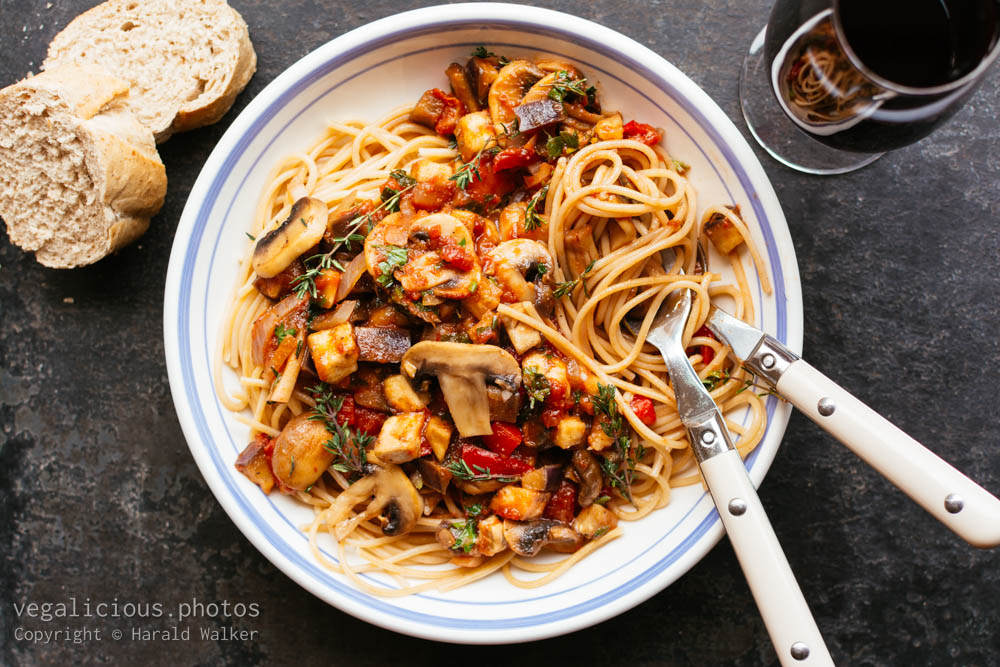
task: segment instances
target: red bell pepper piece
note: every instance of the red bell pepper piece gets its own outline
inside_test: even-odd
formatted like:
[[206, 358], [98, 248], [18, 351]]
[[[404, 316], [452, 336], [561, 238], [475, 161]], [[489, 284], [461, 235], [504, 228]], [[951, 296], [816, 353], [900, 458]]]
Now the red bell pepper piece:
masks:
[[659, 143], [661, 139], [661, 133], [648, 124], [642, 123], [638, 123], [633, 120], [623, 126], [623, 134], [624, 138], [630, 138], [641, 142], [649, 146], [653, 146]]
[[[703, 344], [700, 348], [699, 353], [701, 354], [703, 363], [707, 365], [714, 359], [714, 351], [712, 347]], [[706, 337], [715, 340], [716, 338], [710, 329], [703, 325], [694, 334], [695, 337]]]
[[649, 426], [655, 422], [656, 418], [653, 401], [647, 397], [639, 395], [634, 395], [630, 402], [630, 407], [642, 423]]
[[519, 475], [532, 470], [531, 464], [519, 458], [504, 458], [494, 452], [465, 442], [461, 447], [460, 454], [461, 458], [475, 474], [484, 473], [495, 475]]
[[521, 431], [516, 425], [503, 422], [492, 422], [492, 434], [483, 436], [483, 441], [488, 449], [506, 458], [512, 453], [523, 440], [523, 436]]
[[355, 423], [357, 430], [368, 435], [377, 436], [379, 433], [383, 424], [387, 420], [387, 415], [383, 413], [363, 407], [354, 407]]
[[578, 493], [576, 486], [571, 482], [564, 479], [555, 493], [546, 505], [544, 512], [544, 517], [567, 523], [572, 523], [576, 512]]
[[533, 151], [523, 147], [512, 147], [504, 150], [497, 154], [494, 159], [493, 164], [494, 171], [498, 172], [527, 166], [539, 160], [539, 156]]
[[348, 395], [343, 398], [340, 410], [337, 412], [336, 421], [342, 426], [350, 427], [355, 425], [355, 409], [356, 405], [352, 396]]

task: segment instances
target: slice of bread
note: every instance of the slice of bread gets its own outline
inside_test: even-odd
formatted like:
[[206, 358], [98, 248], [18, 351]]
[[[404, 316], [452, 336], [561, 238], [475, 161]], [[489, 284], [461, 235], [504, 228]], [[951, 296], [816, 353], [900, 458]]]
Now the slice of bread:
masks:
[[247, 26], [242, 17], [223, 0], [109, 0], [76, 17], [50, 44], [43, 70], [67, 63], [97, 65], [132, 85], [127, 104], [137, 118], [153, 132], [158, 144], [174, 134], [216, 122], [226, 113], [256, 70], [256, 55], [250, 40]]
[[139, 237], [163, 203], [167, 184], [164, 166], [159, 157], [151, 132], [127, 110], [129, 83], [99, 70], [68, 65], [54, 68], [0, 90], [0, 217], [5, 221], [10, 241], [34, 253], [41, 264], [56, 268], [69, 268], [92, 263]]

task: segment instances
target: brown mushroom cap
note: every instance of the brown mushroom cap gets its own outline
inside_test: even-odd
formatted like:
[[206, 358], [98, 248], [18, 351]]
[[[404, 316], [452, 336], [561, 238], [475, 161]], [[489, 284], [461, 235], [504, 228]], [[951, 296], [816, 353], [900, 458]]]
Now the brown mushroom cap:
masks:
[[254, 270], [260, 277], [268, 278], [278, 275], [303, 253], [316, 245], [322, 238], [327, 229], [328, 208], [322, 200], [303, 196], [294, 203], [287, 219], [276, 228], [259, 239], [254, 249], [252, 263]]
[[546, 546], [554, 550], [562, 552], [574, 552], [583, 545], [583, 537], [572, 528], [558, 521], [547, 519], [538, 519], [524, 522], [505, 519], [503, 533], [506, 541], [511, 550], [519, 555], [529, 557], [537, 555], [542, 548]]
[[521, 383], [521, 373], [519, 365], [512, 355], [496, 346], [433, 341], [422, 341], [411, 347], [403, 357], [400, 368], [404, 375], [412, 379], [428, 375], [436, 376], [452, 417], [461, 436], [468, 437], [491, 434], [490, 413], [487, 391], [487, 381], [514, 395]]

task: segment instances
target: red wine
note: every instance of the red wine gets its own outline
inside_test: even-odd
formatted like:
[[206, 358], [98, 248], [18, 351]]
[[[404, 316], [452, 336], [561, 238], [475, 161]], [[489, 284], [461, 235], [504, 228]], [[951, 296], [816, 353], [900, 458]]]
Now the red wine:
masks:
[[779, 102], [798, 127], [815, 139], [836, 148], [865, 152], [880, 152], [907, 145], [922, 138], [956, 112], [977, 87], [982, 76], [970, 81], [959, 81], [1000, 52], [1000, 0], [777, 0], [769, 20], [764, 52], [772, 68], [772, 79]]
[[839, 0], [837, 8], [845, 40], [860, 61], [874, 73], [892, 83], [921, 88], [941, 86], [956, 80], [972, 71], [988, 52], [994, 40], [997, 21], [997, 5], [993, 2], [975, 2], [971, 0]]

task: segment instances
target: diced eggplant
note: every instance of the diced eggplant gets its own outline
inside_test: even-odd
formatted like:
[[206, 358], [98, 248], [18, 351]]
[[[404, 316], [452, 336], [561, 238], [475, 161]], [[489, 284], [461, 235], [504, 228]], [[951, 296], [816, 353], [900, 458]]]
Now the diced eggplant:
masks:
[[410, 113], [409, 118], [410, 121], [433, 129], [444, 110], [444, 106], [441, 100], [434, 94], [432, 90], [427, 90], [421, 97]]
[[558, 488], [564, 476], [564, 467], [559, 464], [548, 464], [523, 474], [521, 478], [521, 483], [523, 487], [538, 491], [555, 492]]
[[277, 300], [287, 295], [291, 292], [292, 284], [294, 280], [305, 272], [304, 266], [300, 260], [294, 260], [289, 266], [276, 276], [269, 278], [258, 277], [253, 284], [257, 290], [269, 298]]
[[722, 213], [716, 211], [704, 225], [703, 230], [716, 248], [722, 255], [727, 255], [744, 242], [743, 236], [729, 218]]
[[259, 436], [252, 441], [248, 445], [236, 460], [235, 467], [249, 479], [260, 487], [265, 494], [269, 493], [276, 482], [267, 456], [265, 452], [265, 448], [269, 438]]
[[583, 507], [589, 507], [600, 494], [603, 484], [603, 478], [600, 466], [595, 456], [586, 450], [575, 450], [572, 457], [573, 467], [581, 482], [578, 498], [578, 503]]
[[519, 392], [511, 393], [493, 385], [487, 385], [487, 395], [489, 406], [490, 421], [495, 422], [499, 421], [513, 423], [517, 423], [517, 418], [523, 403], [523, 398]]
[[521, 132], [525, 132], [548, 126], [565, 121], [566, 117], [562, 104], [549, 98], [536, 101], [517, 106], [514, 110], [519, 122], [518, 128]]
[[479, 111], [481, 107], [476, 96], [471, 87], [464, 68], [460, 65], [456, 63], [451, 63], [445, 71], [452, 89], [452, 94], [460, 100], [467, 108], [471, 112]]
[[380, 363], [396, 363], [402, 360], [403, 356], [411, 346], [410, 331], [393, 327], [355, 327], [355, 335], [359, 351], [359, 360]]
[[499, 72], [495, 62], [491, 59], [475, 58], [469, 60], [467, 67], [468, 73], [468, 79], [475, 92], [477, 99], [481, 105], [485, 105], [491, 85], [496, 79]]
[[423, 479], [424, 485], [442, 494], [446, 493], [452, 478], [452, 474], [446, 467], [435, 461], [430, 460], [426, 458], [419, 458], [416, 462], [417, 467]]

